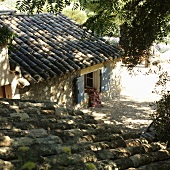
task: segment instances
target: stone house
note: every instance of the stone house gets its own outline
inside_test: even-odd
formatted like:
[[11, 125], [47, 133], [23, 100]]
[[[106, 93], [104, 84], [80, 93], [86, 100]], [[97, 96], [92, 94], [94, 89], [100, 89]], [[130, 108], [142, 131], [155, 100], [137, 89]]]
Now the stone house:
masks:
[[9, 72], [10, 69], [8, 57], [8, 52], [7, 48], [3, 47], [1, 47], [0, 52], [0, 72], [1, 76], [0, 77], [0, 98], [4, 97], [5, 98], [12, 98], [11, 93], [12, 95], [10, 85], [12, 81], [13, 77], [12, 76]]
[[[13, 31], [17, 36], [14, 38], [12, 47], [8, 49], [9, 54], [10, 72], [13, 76], [11, 91], [9, 98], [18, 99], [31, 99], [44, 101], [47, 100], [70, 106], [77, 104], [88, 103], [89, 97], [86, 92], [88, 88], [92, 88], [99, 92], [103, 100], [107, 99], [111, 93], [115, 90], [110, 88], [115, 80], [115, 63], [120, 54], [120, 48], [112, 46], [108, 44], [101, 38], [97, 38], [89, 32], [85, 32], [80, 26], [62, 14], [47, 14], [49, 13], [30, 15], [20, 15], [12, 13], [12, 14], [0, 15], [0, 23], [8, 27], [8, 29]], [[9, 82], [7, 86], [11, 86]]]
[[25, 78], [24, 79], [20, 73], [21, 72], [20, 67], [21, 66], [15, 66], [15, 71], [12, 71], [10, 68], [10, 66], [8, 54], [8, 50], [7, 46], [4, 46], [0, 48], [0, 76], [0, 98], [7, 98], [12, 99], [19, 98], [19, 97], [16, 92], [18, 91], [17, 88], [17, 84], [22, 84], [25, 86], [31, 85], [30, 84]]

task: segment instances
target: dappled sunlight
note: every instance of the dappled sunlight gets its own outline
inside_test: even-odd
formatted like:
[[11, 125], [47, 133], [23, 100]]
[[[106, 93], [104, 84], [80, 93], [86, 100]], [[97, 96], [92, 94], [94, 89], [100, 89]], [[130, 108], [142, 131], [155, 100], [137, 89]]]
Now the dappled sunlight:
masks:
[[88, 108], [91, 110], [91, 114], [94, 116], [96, 120], [103, 120], [105, 123], [117, 125], [121, 130], [128, 131], [135, 131], [140, 132], [144, 131], [148, 127], [151, 122], [150, 114], [152, 114], [154, 110], [150, 107], [150, 102], [140, 102], [128, 100], [127, 99], [122, 97], [121, 99], [117, 100], [113, 100], [108, 102], [104, 102], [103, 105], [103, 107], [99, 108]]
[[[162, 97], [158, 94], [152, 92], [155, 90], [155, 84], [158, 80], [158, 75], [154, 73], [153, 72], [148, 74], [150, 68], [143, 68], [138, 67], [134, 68], [135, 69], [130, 72], [128, 71], [126, 67], [122, 67], [121, 74], [121, 83], [122, 89], [119, 96], [111, 99], [107, 101], [103, 101], [102, 103], [103, 107], [99, 108], [88, 108], [91, 110], [92, 114], [97, 120], [102, 119], [105, 123], [118, 125], [117, 126], [121, 129], [128, 132], [129, 131], [142, 132], [147, 129], [147, 128], [150, 124], [152, 121], [150, 115], [154, 112], [154, 108], [152, 108], [153, 101], [157, 101]], [[155, 67], [151, 67], [152, 70], [156, 69]]]
[[127, 119], [123, 122], [127, 123], [126, 122], [130, 123], [134, 124], [132, 123], [139, 124], [147, 124], [148, 122], [148, 120], [136, 119], [134, 120], [130, 118]]
[[149, 72], [149, 68], [134, 68], [134, 72], [137, 74], [133, 74], [129, 75], [129, 72], [124, 68], [122, 72], [122, 92], [121, 90], [122, 95], [129, 96], [132, 100], [143, 101], [147, 100], [154, 101], [158, 99], [160, 97], [156, 94], [152, 92], [155, 90], [155, 85], [159, 78], [158, 75], [151, 73], [147, 74], [145, 74]]

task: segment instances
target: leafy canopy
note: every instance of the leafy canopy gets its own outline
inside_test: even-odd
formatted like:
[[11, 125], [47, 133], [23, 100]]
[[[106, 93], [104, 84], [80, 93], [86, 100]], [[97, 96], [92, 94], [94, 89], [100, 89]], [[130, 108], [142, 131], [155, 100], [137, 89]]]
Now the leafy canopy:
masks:
[[39, 13], [43, 12], [44, 8], [45, 9], [49, 12], [57, 13], [62, 11], [62, 10], [66, 5], [70, 5], [70, 0], [17, 0], [17, 4], [16, 5], [18, 9], [18, 10], [29, 13]]
[[[152, 43], [156, 40], [163, 40], [167, 35], [170, 31], [170, 5], [169, 0], [160, 0], [162, 1], [154, 0], [76, 0], [72, 0], [74, 3], [74, 8], [80, 7], [85, 10], [88, 14], [89, 18], [84, 24], [88, 29], [92, 30], [95, 34], [99, 35], [120, 36], [120, 44], [124, 51], [126, 56], [131, 56], [135, 57], [141, 55], [145, 50], [149, 48]], [[65, 6], [70, 4], [71, 0], [17, 0], [17, 8], [21, 11], [32, 13], [38, 13], [42, 12], [45, 7], [48, 12], [58, 13], [62, 11]]]
[[125, 4], [123, 8], [124, 17], [124, 21], [125, 21], [121, 27], [122, 28], [121, 35], [122, 41], [121, 39], [121, 44], [124, 50], [126, 51], [127, 55], [134, 56], [139, 53], [139, 54], [150, 47], [152, 43], [156, 40], [162, 41], [168, 34], [170, 31], [170, 5], [169, 0], [164, 0], [160, 1], [154, 0], [132, 0]]
[[70, 6], [68, 6], [62, 10], [62, 13], [68, 17], [75, 21], [79, 24], [82, 25], [87, 19], [87, 15], [85, 11], [80, 9], [81, 8], [74, 9], [73, 11], [74, 6], [73, 2]]

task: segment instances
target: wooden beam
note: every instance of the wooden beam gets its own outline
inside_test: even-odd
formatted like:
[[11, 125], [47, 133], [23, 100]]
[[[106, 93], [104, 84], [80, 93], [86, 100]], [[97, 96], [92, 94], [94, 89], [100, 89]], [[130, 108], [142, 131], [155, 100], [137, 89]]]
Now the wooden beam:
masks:
[[89, 72], [93, 72], [105, 66], [103, 65], [105, 64], [101, 63], [99, 64], [98, 64], [85, 68], [81, 70], [80, 71], [80, 76], [86, 74], [91, 73]]

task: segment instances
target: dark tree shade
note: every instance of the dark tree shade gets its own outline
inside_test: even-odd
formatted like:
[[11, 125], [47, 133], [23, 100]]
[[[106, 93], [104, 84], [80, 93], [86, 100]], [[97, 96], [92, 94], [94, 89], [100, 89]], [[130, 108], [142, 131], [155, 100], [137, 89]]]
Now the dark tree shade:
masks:
[[123, 9], [125, 12], [125, 21], [121, 28], [122, 28], [121, 37], [121, 43], [120, 41], [122, 48], [126, 51], [126, 55], [133, 56], [139, 54], [150, 47], [152, 43], [156, 40], [163, 40], [164, 37], [170, 32], [170, 28], [169, 24], [170, 20], [170, 1], [168, 0], [156, 1], [158, 0], [149, 0], [142, 2], [144, 1], [138, 0], [133, 0], [126, 4]]
[[[93, 13], [84, 25], [93, 32], [98, 35], [106, 35], [113, 36], [118, 34], [118, 31], [120, 31], [120, 44], [123, 50], [125, 56], [134, 57], [138, 58], [138, 56], [144, 53], [150, 46], [155, 40], [162, 40], [170, 31], [170, 0], [160, 0], [162, 1], [154, 0], [76, 0], [80, 3], [75, 3], [74, 7], [80, 6], [84, 9], [89, 12], [93, 11]], [[61, 11], [66, 5], [70, 4], [70, 0], [17, 0], [17, 8], [21, 11], [32, 13], [38, 13], [42, 12], [44, 6], [48, 12], [52, 12], [56, 13]]]

